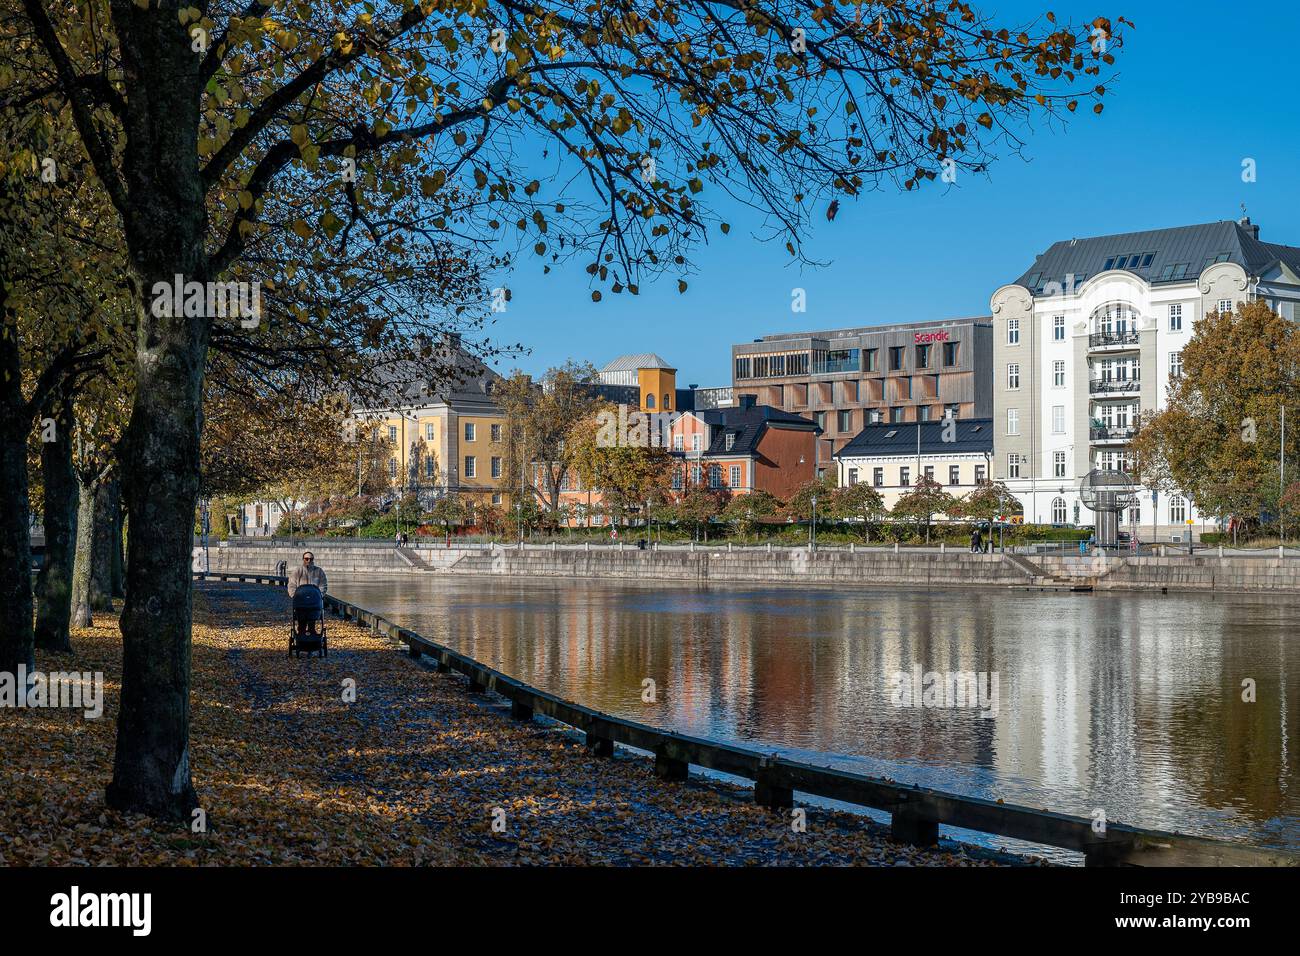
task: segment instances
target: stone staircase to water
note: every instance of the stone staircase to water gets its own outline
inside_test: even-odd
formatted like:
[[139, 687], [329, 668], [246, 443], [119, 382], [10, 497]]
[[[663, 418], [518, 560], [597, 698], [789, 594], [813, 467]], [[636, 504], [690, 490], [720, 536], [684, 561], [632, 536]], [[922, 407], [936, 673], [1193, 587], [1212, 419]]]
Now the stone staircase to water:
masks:
[[1042, 590], [1092, 591], [1094, 586], [1094, 578], [1061, 577], [1049, 574], [1041, 567], [1023, 556], [1012, 553], [1002, 553], [1003, 560], [1025, 574], [1028, 580], [1025, 587]]

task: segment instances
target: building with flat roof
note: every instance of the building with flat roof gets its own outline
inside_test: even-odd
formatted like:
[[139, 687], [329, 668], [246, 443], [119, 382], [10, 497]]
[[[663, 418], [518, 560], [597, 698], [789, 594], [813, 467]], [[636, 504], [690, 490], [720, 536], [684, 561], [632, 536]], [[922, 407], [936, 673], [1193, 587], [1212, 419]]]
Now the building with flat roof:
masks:
[[757, 402], [810, 417], [824, 430], [818, 448], [819, 470], [834, 467], [833, 456], [868, 424], [936, 421], [944, 417], [985, 418], [992, 414], [991, 376], [992, 350], [992, 318], [981, 317], [771, 335], [733, 346], [733, 389], [736, 396], [753, 395]]
[[[1130, 470], [1130, 444], [1140, 412], [1164, 408], [1168, 385], [1182, 373], [1181, 353], [1197, 322], [1208, 313], [1234, 309], [1247, 301], [1264, 300], [1281, 315], [1294, 320], [1300, 310], [1300, 248], [1260, 241], [1258, 226], [1244, 219], [1056, 242], [1022, 275], [993, 293], [993, 414], [995, 423], [994, 478], [1004, 480], [1023, 504], [1026, 522], [1094, 524], [1094, 514], [1080, 505], [1079, 482], [1092, 468]], [[1121, 520], [1144, 540], [1182, 538], [1193, 528], [1198, 534], [1207, 520], [1180, 491], [1155, 496], [1144, 490]]]

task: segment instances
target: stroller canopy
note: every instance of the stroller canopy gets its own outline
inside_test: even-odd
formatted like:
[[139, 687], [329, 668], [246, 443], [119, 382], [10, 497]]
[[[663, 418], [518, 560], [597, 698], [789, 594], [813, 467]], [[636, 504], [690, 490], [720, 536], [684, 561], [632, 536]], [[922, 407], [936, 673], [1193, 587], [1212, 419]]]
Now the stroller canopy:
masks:
[[307, 584], [297, 587], [293, 595], [292, 602], [294, 610], [323, 610], [323, 596], [319, 588], [314, 585]]

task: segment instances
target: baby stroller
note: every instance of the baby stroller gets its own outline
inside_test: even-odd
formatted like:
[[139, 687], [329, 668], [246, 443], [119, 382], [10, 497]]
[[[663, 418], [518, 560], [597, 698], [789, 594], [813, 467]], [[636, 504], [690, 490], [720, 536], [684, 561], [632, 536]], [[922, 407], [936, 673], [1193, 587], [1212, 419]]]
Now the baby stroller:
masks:
[[328, 655], [327, 631], [325, 621], [323, 596], [319, 588], [313, 585], [301, 585], [295, 591], [292, 598], [293, 612], [289, 640], [289, 654], [316, 653], [322, 657]]

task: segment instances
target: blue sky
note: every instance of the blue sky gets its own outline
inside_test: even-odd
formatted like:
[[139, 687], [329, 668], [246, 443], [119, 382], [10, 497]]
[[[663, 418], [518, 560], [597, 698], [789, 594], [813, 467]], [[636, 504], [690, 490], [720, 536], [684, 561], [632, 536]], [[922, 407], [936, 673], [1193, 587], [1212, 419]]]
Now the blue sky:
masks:
[[[817, 269], [792, 265], [780, 243], [757, 243], [731, 207], [714, 206], [734, 223], [730, 236], [718, 236], [696, 254], [697, 271], [683, 296], [669, 274], [635, 296], [605, 294], [602, 303], [591, 303], [588, 276], [574, 263], [543, 276], [540, 260], [524, 257], [508, 279], [513, 299], [493, 332], [500, 341], [521, 341], [532, 353], [500, 364], [502, 372], [514, 366], [536, 374], [571, 357], [601, 365], [620, 354], [654, 350], [679, 369], [678, 384], [730, 385], [730, 346], [766, 333], [987, 315], [990, 295], [998, 286], [1019, 276], [1052, 241], [1239, 217], [1243, 201], [1263, 240], [1300, 245], [1300, 119], [1293, 105], [1300, 78], [1295, 42], [1300, 33], [1300, 3], [1124, 3], [976, 2], [1009, 27], [1051, 8], [1060, 18], [1084, 21], [1099, 15], [1133, 20], [1116, 65], [1120, 76], [1100, 118], [1082, 111], [1066, 129], [1040, 129], [1029, 136], [1024, 158], [1003, 155], [985, 179], [965, 175], [955, 187], [933, 184], [911, 194], [876, 192], [843, 202], [834, 223], [818, 218], [806, 240], [809, 257], [829, 264]], [[807, 313], [790, 312], [793, 287], [807, 290]], [[1242, 182], [1244, 158], [1257, 161], [1257, 182]]]

